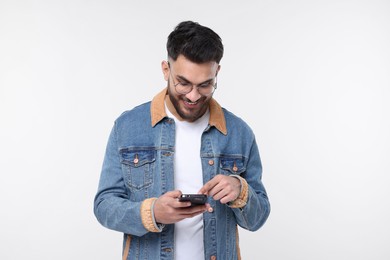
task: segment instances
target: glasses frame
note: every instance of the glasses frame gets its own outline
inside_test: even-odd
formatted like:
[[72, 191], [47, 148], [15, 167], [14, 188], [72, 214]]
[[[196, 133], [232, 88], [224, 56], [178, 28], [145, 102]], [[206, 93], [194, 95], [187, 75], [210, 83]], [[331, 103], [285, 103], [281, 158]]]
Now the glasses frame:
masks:
[[181, 92], [177, 90], [177, 86], [182, 84], [181, 82], [175, 83], [175, 81], [171, 71], [171, 66], [169, 61], [167, 61], [169, 69], [169, 73], [172, 79], [172, 82], [176, 92], [182, 95], [185, 95], [189, 93], [191, 93], [195, 86], [197, 90], [199, 94], [200, 94], [203, 96], [209, 96], [213, 94], [217, 88], [217, 75], [214, 77], [215, 81], [215, 82], [212, 86], [212, 91], [208, 94], [202, 94], [200, 90], [202, 88], [198, 85], [196, 85], [190, 82], [187, 83], [190, 85], [191, 85], [191, 87], [188, 92]]

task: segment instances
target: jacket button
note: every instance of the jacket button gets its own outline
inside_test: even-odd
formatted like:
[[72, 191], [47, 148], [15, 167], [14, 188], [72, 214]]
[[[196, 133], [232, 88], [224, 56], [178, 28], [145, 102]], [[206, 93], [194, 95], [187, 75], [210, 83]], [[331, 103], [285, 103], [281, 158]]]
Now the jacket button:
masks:
[[134, 164], [136, 164], [140, 161], [138, 160], [140, 159], [136, 158], [133, 160]]
[[237, 172], [238, 169], [237, 166], [235, 166], [231, 169], [235, 172]]
[[214, 255], [209, 258], [212, 260], [216, 260], [216, 255], [215, 257]]
[[172, 249], [170, 248], [164, 248], [163, 251], [168, 252], [172, 252]]
[[208, 163], [210, 166], [214, 165], [214, 160], [209, 160]]

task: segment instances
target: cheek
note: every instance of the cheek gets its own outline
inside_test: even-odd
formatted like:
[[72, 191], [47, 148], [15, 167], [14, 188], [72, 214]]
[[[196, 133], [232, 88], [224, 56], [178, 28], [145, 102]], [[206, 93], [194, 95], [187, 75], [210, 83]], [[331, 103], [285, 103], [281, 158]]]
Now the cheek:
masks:
[[174, 102], [179, 103], [177, 102], [181, 99], [180, 96], [179, 96], [175, 94], [175, 90], [171, 88], [173, 87], [169, 84], [168, 87], [168, 94], [171, 101], [172, 102]]
[[211, 100], [212, 96], [208, 96], [210, 97], [204, 97], [204, 98], [203, 102], [209, 104], [210, 100]]

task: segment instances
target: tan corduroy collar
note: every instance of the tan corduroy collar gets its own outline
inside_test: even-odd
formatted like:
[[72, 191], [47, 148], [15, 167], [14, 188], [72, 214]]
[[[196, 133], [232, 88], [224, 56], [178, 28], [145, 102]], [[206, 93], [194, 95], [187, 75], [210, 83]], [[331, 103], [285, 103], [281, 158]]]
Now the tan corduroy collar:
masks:
[[[223, 111], [221, 107], [213, 97], [209, 104], [210, 116], [209, 121], [209, 125], [216, 127], [219, 131], [225, 135], [227, 135], [226, 123]], [[166, 88], [155, 96], [152, 101], [151, 106], [151, 123], [153, 127], [165, 117], [167, 117], [165, 110], [164, 100], [167, 94], [167, 88]]]

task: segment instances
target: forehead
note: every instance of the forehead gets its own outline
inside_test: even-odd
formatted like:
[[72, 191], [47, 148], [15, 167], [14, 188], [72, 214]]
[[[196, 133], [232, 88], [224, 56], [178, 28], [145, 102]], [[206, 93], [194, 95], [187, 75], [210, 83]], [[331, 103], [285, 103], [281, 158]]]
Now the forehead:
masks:
[[170, 63], [174, 72], [176, 76], [180, 76], [185, 78], [193, 82], [196, 82], [215, 77], [219, 65], [215, 61], [211, 62], [201, 63], [201, 64], [193, 62], [189, 60], [182, 55], [179, 55], [175, 62], [170, 59]]

